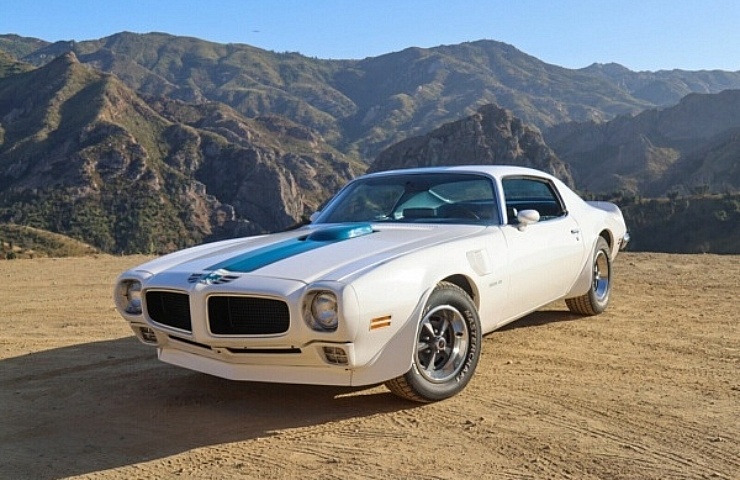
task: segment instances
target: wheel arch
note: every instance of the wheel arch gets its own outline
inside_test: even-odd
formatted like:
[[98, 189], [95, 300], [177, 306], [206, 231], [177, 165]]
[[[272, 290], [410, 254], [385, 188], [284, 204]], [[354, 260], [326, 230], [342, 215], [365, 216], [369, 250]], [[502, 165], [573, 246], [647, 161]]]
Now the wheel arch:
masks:
[[614, 235], [612, 231], [608, 229], [604, 229], [599, 233], [599, 237], [604, 238], [607, 243], [609, 247], [609, 255], [612, 260], [615, 258], [619, 250], [619, 246], [616, 241]]
[[600, 232], [599, 236], [605, 239], [608, 245], [611, 247], [613, 246], [613, 236], [611, 232], [607, 229], [605, 229]]
[[480, 310], [480, 295], [476, 284], [467, 276], [463, 274], [454, 274], [440, 280], [440, 282], [438, 283], [445, 282], [451, 283], [459, 287], [466, 292], [473, 302], [477, 310]]
[[570, 291], [566, 294], [564, 298], [571, 298], [578, 297], [586, 293], [591, 287], [592, 273], [591, 268], [594, 256], [594, 249], [599, 238], [603, 238], [609, 246], [610, 258], [614, 258], [615, 247], [615, 244], [614, 237], [611, 231], [605, 228], [598, 233], [593, 239], [592, 243], [588, 246], [591, 250], [587, 257], [582, 269], [573, 285], [571, 287]]

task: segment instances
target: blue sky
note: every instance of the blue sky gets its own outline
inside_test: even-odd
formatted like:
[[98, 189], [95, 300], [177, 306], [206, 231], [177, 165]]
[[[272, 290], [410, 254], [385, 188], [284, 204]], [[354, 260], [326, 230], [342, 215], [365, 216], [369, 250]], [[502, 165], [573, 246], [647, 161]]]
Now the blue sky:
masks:
[[310, 57], [358, 59], [398, 51], [408, 47], [429, 47], [486, 39], [505, 42], [546, 62], [570, 68], [580, 68], [595, 63], [617, 62], [633, 70], [685, 69], [690, 70], [740, 70], [740, 1], [730, 0], [375, 0], [368, 1], [328, 0], [3, 0], [0, 18], [0, 32], [40, 38], [47, 41], [96, 39], [124, 31], [143, 33], [155, 31], [200, 38], [221, 43], [243, 43], [278, 52], [299, 52]]

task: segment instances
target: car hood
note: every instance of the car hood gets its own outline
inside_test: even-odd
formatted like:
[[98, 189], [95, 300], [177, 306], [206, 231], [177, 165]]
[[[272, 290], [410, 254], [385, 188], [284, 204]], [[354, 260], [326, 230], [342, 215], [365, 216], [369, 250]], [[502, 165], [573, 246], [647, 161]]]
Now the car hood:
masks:
[[217, 276], [229, 275], [277, 278], [310, 283], [319, 280], [331, 280], [340, 281], [347, 276], [402, 255], [471, 235], [483, 230], [485, 226], [453, 225], [401, 225], [354, 224], [344, 225], [311, 226], [283, 233], [237, 239], [207, 244], [166, 255], [138, 267], [134, 270], [155, 275], [161, 274], [205, 278], [210, 274]]

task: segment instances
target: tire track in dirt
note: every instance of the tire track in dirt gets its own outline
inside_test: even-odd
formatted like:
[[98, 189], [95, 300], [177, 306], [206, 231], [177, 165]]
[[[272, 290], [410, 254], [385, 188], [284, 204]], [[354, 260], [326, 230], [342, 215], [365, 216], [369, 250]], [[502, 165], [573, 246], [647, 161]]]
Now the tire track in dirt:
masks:
[[[736, 453], [738, 449], [736, 429], [730, 424], [721, 429], [701, 423], [688, 421], [670, 413], [655, 412], [655, 404], [620, 406], [618, 397], [623, 391], [615, 390], [604, 392], [599, 396], [572, 395], [569, 388], [546, 382], [530, 382], [522, 381], [512, 386], [517, 392], [516, 396], [506, 395], [502, 399], [476, 393], [476, 400], [492, 411], [498, 411], [538, 420], [529, 422], [533, 426], [540, 424], [543, 431], [549, 426], [555, 427], [554, 432], [570, 432], [581, 438], [591, 438], [591, 443], [604, 444], [613, 452], [599, 452], [599, 455], [610, 455], [615, 458], [626, 457], [618, 453], [621, 448], [636, 453], [641, 461], [641, 472], [652, 470], [657, 477], [670, 472], [672, 476], [681, 477], [688, 471], [704, 471], [719, 478], [732, 478], [732, 472], [740, 471], [740, 464]], [[600, 383], [580, 381], [577, 390], [590, 389], [595, 391]], [[603, 366], [590, 365], [593, 377], [603, 376]], [[567, 475], [568, 464], [558, 466], [559, 472], [542, 472]], [[496, 380], [495, 374], [486, 371], [482, 376]], [[732, 409], [732, 399], [727, 399], [727, 409]], [[514, 374], [533, 375], [517, 369]], [[649, 372], [655, 377], [662, 372]], [[578, 443], [576, 439], [570, 439], [570, 443]], [[548, 369], [539, 368], [546, 374]]]
[[[666, 429], [660, 424], [649, 420], [651, 414], [641, 414], [636, 421], [630, 420], [635, 416], [624, 412], [617, 412], [595, 408], [589, 403], [570, 398], [554, 398], [544, 395], [541, 399], [569, 411], [577, 411], [577, 414], [566, 413], [543, 416], [542, 421], [558, 427], [564, 428], [588, 437], [605, 439], [615, 443], [624, 448], [639, 453], [646, 461], [645, 465], [650, 466], [657, 473], [675, 478], [681, 477], [687, 469], [702, 470], [717, 477], [723, 477], [723, 472], [714, 469], [711, 465], [719, 461], [723, 463], [729, 461], [730, 467], [737, 468], [738, 464], [731, 456], [730, 452], [719, 452], [714, 448], [704, 447], [703, 443], [706, 439], [702, 438], [703, 430], [682, 424], [679, 428], [675, 427], [676, 423], [671, 422], [672, 428]], [[659, 443], [648, 441], [663, 438], [667, 435], [671, 435], [671, 450], [666, 449]], [[595, 425], [594, 418], [606, 422], [602, 428]], [[704, 461], [700, 462], [694, 458], [697, 451]], [[686, 456], [680, 452], [691, 451], [692, 457]], [[735, 443], [725, 442], [728, 446]], [[529, 395], [534, 396], [530, 391]]]
[[[737, 321], [740, 297], [727, 294], [740, 288], [740, 256], [627, 254], [617, 260], [613, 303], [603, 315], [586, 319], [568, 313], [562, 304], [550, 306], [485, 338], [478, 371], [464, 392], [444, 402], [422, 405], [398, 400], [381, 387], [360, 390], [234, 383], [182, 371], [158, 362], [153, 351], [137, 344], [112, 308], [109, 290], [117, 273], [141, 260], [124, 258], [76, 259], [0, 264], [0, 275], [10, 275], [15, 283], [0, 286], [0, 295], [14, 300], [0, 306], [0, 317], [13, 319], [0, 334], [0, 399], [3, 409], [0, 443], [0, 478], [158, 478], [455, 479], [463, 478], [530, 479], [740, 479], [738, 406], [740, 402], [740, 327]], [[45, 276], [29, 274], [42, 269]], [[84, 279], [74, 272], [86, 271]]]
[[[11, 388], [31, 382], [42, 382], [61, 377], [82, 376], [98, 371], [117, 368], [144, 363], [151, 359], [151, 354], [142, 354], [124, 358], [112, 358], [95, 362], [60, 368], [54, 368], [32, 373], [27, 373], [17, 370], [4, 372], [0, 378], [0, 388]], [[18, 375], [10, 377], [13, 374]]]

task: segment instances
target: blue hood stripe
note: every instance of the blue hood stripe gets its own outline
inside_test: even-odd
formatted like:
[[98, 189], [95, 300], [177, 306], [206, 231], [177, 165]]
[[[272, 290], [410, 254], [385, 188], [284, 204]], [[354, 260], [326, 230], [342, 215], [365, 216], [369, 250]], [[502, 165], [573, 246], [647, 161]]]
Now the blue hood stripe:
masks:
[[207, 269], [212, 271], [221, 270], [246, 273], [254, 271], [269, 265], [295, 256], [300, 254], [342, 241], [372, 233], [372, 228], [368, 223], [358, 225], [343, 225], [326, 228], [314, 231], [307, 236], [280, 242], [253, 250], [216, 264]]

